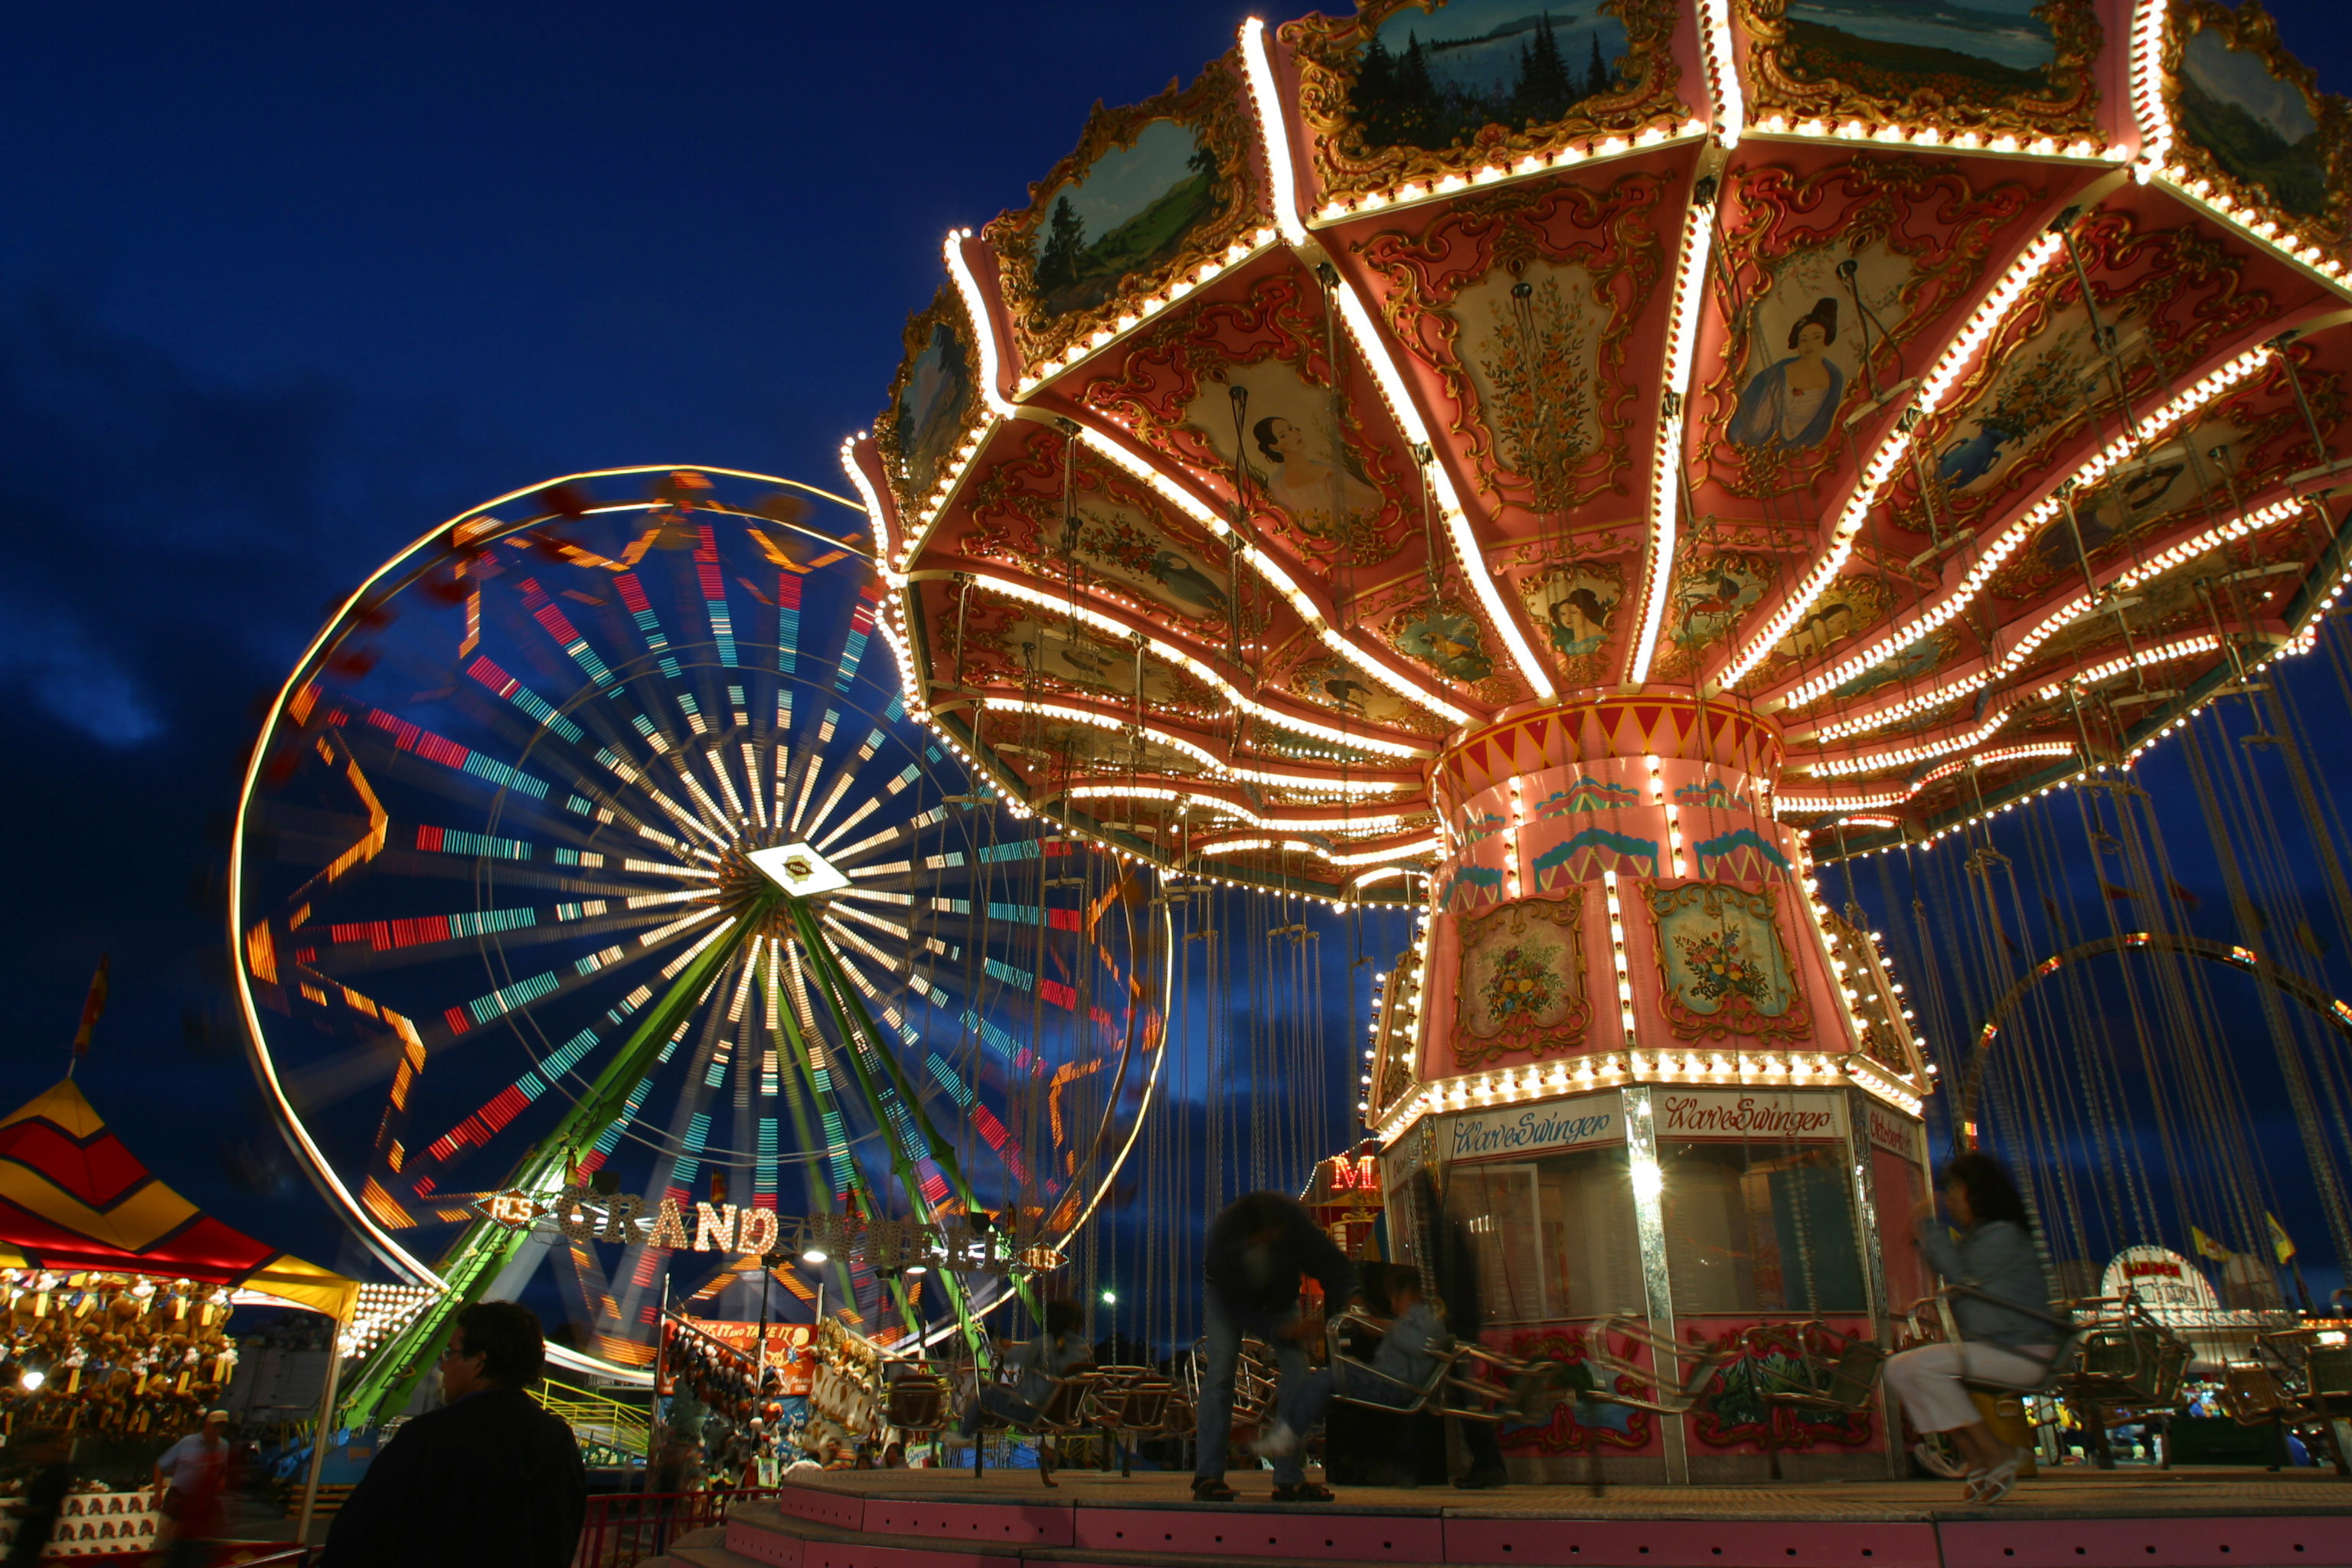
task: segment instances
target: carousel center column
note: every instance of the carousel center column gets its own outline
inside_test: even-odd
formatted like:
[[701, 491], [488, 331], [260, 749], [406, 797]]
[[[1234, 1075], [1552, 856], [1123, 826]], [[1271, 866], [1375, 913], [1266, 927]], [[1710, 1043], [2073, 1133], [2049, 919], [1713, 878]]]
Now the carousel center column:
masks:
[[[1490, 1331], [1524, 1341], [1591, 1331], [1613, 1313], [1646, 1314], [1653, 1334], [1682, 1342], [1769, 1342], [1776, 1325], [1822, 1319], [1840, 1331], [1880, 1340], [1887, 1323], [1863, 1083], [1916, 1124], [1916, 1059], [1856, 998], [1853, 934], [1811, 898], [1801, 840], [1771, 814], [1782, 747], [1776, 726], [1738, 700], [1594, 692], [1516, 710], [1456, 739], [1433, 768], [1444, 847], [1421, 968], [1417, 1094], [1408, 1106], [1374, 1110], [1376, 1131], [1435, 1177], [1428, 1223], [1454, 1225], [1477, 1262], [1481, 1313]], [[1612, 1447], [1653, 1462], [1666, 1480], [1732, 1479], [1760, 1462], [1761, 1426], [1713, 1407], [1633, 1430], [1556, 1433], [1563, 1456]], [[1883, 1473], [1884, 1436], [1841, 1438], [1842, 1449]]]

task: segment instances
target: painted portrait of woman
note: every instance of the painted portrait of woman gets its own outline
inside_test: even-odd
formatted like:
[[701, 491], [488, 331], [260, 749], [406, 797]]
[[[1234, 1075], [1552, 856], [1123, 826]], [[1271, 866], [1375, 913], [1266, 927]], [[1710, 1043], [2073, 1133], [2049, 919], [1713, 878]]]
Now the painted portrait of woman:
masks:
[[1785, 342], [1790, 353], [1754, 375], [1743, 389], [1727, 434], [1736, 445], [1760, 448], [1811, 447], [1828, 437], [1844, 388], [1845, 374], [1827, 354], [1837, 339], [1839, 307], [1835, 297], [1821, 297], [1811, 310], [1791, 325]]
[[1250, 430], [1258, 453], [1268, 464], [1267, 489], [1272, 500], [1311, 533], [1330, 533], [1339, 521], [1374, 516], [1382, 505], [1383, 495], [1362, 476], [1314, 452], [1318, 445], [1307, 429], [1279, 416], [1259, 418]]
[[1612, 604], [1605, 604], [1591, 587], [1578, 586], [1550, 604], [1548, 612], [1549, 636], [1556, 650], [1564, 657], [1576, 657], [1599, 650], [1605, 639]]

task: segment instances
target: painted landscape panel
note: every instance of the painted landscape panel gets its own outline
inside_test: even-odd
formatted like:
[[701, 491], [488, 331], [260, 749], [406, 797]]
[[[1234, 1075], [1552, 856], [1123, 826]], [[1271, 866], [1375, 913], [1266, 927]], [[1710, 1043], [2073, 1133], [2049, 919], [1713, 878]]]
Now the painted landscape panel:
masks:
[[1834, 79], [1874, 97], [1904, 100], [1926, 89], [1947, 101], [1987, 104], [2015, 97], [2040, 97], [2050, 89], [2049, 68], [2055, 59], [2055, 38], [2048, 23], [2036, 14], [2039, 0], [1980, 0], [1965, 6], [1944, 0], [1792, 0], [1787, 10], [1789, 61], [1813, 80]]
[[2189, 139], [2204, 149], [2232, 176], [2263, 188], [2284, 211], [2305, 216], [2322, 216], [2327, 205], [2326, 167], [2319, 148], [2319, 128], [2300, 86], [2279, 79], [2258, 56], [2231, 49], [2219, 34], [2209, 30], [2195, 33], [2186, 41], [2178, 91], [2179, 122]]
[[1349, 95], [1351, 113], [1371, 144], [1440, 150], [1468, 141], [1489, 123], [1525, 127], [1557, 122], [1586, 100], [1616, 89], [1628, 44], [1625, 28], [1602, 0], [1567, 0], [1559, 5], [1533, 8], [1524, 0], [1458, 0], [1432, 12], [1407, 7], [1383, 23], [1367, 46]]
[[928, 497], [939, 481], [948, 458], [970, 419], [977, 388], [961, 341], [945, 321], [936, 321], [926, 343], [911, 363], [896, 411], [896, 431], [908, 494]]
[[1039, 239], [1034, 280], [1037, 313], [1045, 320], [1098, 306], [1110, 298], [1124, 277], [1177, 256], [1194, 229], [1218, 211], [1219, 163], [1192, 130], [1172, 118], [1150, 121], [1130, 145], [1106, 153], [1056, 194]]

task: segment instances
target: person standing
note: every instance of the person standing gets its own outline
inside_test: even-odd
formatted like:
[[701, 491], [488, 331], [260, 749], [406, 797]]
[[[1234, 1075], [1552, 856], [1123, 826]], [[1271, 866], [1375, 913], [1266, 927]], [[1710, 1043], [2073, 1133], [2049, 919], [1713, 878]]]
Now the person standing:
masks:
[[29, 1568], [42, 1560], [73, 1483], [69, 1440], [56, 1428], [44, 1428], [31, 1435], [27, 1456], [30, 1467], [22, 1499], [10, 1505], [17, 1525], [5, 1559], [0, 1561], [0, 1568]]
[[198, 1430], [184, 1436], [156, 1459], [152, 1479], [163, 1524], [160, 1543], [172, 1568], [205, 1563], [208, 1556], [206, 1542], [218, 1534], [222, 1522], [222, 1495], [226, 1482], [229, 1447], [226, 1437], [230, 1416], [223, 1410], [209, 1411]]
[[1358, 1290], [1355, 1268], [1299, 1205], [1276, 1192], [1243, 1194], [1211, 1224], [1204, 1250], [1206, 1351], [1198, 1395], [1197, 1454], [1192, 1492], [1195, 1500], [1231, 1500], [1237, 1495], [1223, 1479], [1232, 1426], [1235, 1374], [1244, 1334], [1255, 1334], [1275, 1349], [1279, 1369], [1274, 1423], [1253, 1449], [1274, 1463], [1276, 1501], [1328, 1501], [1331, 1491], [1305, 1479], [1300, 1446], [1329, 1397], [1328, 1373], [1311, 1372], [1301, 1342], [1307, 1331], [1297, 1310], [1303, 1277], [1314, 1277], [1322, 1287], [1327, 1314], [1339, 1312]]
[[571, 1427], [538, 1404], [526, 1391], [543, 1373], [545, 1352], [539, 1319], [514, 1302], [479, 1302], [462, 1309], [440, 1363], [444, 1407], [409, 1419], [383, 1449], [333, 1521], [319, 1568], [569, 1568], [583, 1527], [586, 1491], [584, 1466]]
[[1884, 1369], [1885, 1384], [1897, 1394], [1912, 1426], [1922, 1433], [1949, 1432], [1967, 1463], [1966, 1497], [1973, 1502], [1996, 1503], [2013, 1488], [2023, 1453], [1993, 1435], [1963, 1384], [1963, 1379], [2032, 1391], [2044, 1382], [2063, 1332], [2063, 1321], [2051, 1311], [2049, 1281], [2034, 1246], [2024, 1200], [2004, 1169], [1989, 1155], [1973, 1152], [1956, 1156], [1942, 1172], [1944, 1200], [1951, 1227], [1938, 1222], [1933, 1196], [1922, 1201], [1914, 1216], [1921, 1252], [1947, 1282], [1967, 1288], [1952, 1294], [1952, 1313], [1960, 1342], [1923, 1345], [1890, 1357]]
[[[1446, 1330], [1458, 1340], [1477, 1342], [1484, 1329], [1483, 1300], [1478, 1275], [1476, 1247], [1463, 1219], [1448, 1211], [1444, 1196], [1426, 1171], [1415, 1176], [1414, 1200], [1421, 1213], [1428, 1216], [1428, 1255]], [[1469, 1468], [1452, 1481], [1460, 1489], [1486, 1489], [1508, 1485], [1510, 1476], [1500, 1450], [1496, 1427], [1489, 1422], [1454, 1418]]]

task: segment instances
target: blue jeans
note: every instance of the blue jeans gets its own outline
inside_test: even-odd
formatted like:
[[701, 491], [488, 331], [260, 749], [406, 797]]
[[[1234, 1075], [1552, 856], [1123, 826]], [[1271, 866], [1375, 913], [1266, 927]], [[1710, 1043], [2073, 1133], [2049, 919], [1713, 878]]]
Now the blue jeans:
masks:
[[1356, 1400], [1400, 1410], [1413, 1406], [1417, 1402], [1415, 1391], [1394, 1382], [1345, 1365], [1335, 1359], [1329, 1372], [1338, 1391]]
[[[1223, 1478], [1231, 1435], [1235, 1377], [1244, 1331], [1212, 1289], [1204, 1293], [1206, 1344], [1199, 1396], [1195, 1479]], [[1321, 1418], [1330, 1390], [1328, 1373], [1310, 1369], [1304, 1350], [1277, 1331], [1295, 1320], [1295, 1313], [1277, 1323], [1264, 1336], [1276, 1351], [1278, 1371], [1275, 1420], [1303, 1437]], [[1274, 1461], [1273, 1473], [1277, 1485], [1294, 1485], [1305, 1480], [1302, 1447]]]
[[985, 1385], [980, 1389], [977, 1400], [966, 1409], [958, 1426], [966, 1436], [975, 1436], [980, 1430], [982, 1410], [1007, 1422], [1016, 1429], [1026, 1428], [1035, 1422], [1041, 1413], [1041, 1409], [1020, 1399], [1013, 1389], [1000, 1385]]

